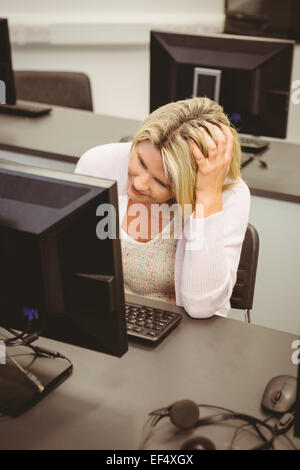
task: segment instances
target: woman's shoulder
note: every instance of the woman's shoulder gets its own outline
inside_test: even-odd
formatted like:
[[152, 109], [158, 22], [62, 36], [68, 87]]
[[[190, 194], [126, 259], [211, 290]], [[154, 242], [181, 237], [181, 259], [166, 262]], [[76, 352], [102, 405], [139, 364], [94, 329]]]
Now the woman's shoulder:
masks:
[[226, 178], [224, 182], [225, 186], [230, 185], [230, 186], [222, 192], [223, 200], [228, 200], [237, 199], [237, 196], [242, 197], [246, 199], [250, 199], [250, 192], [249, 188], [247, 184], [242, 178], [243, 177], [239, 177], [236, 179]]
[[223, 191], [222, 195], [223, 207], [223, 212], [226, 219], [231, 223], [233, 218], [240, 221], [244, 220], [248, 220], [251, 202], [251, 196], [249, 188], [246, 182], [239, 176], [236, 180], [225, 180], [225, 184], [232, 184], [229, 188]]
[[[111, 143], [97, 146], [90, 149], [81, 156], [75, 168], [75, 173], [78, 173], [91, 176], [116, 180], [124, 174], [125, 169], [127, 169], [128, 164], [130, 153], [131, 142], [127, 142], [123, 143]], [[125, 174], [127, 175], [127, 170]]]

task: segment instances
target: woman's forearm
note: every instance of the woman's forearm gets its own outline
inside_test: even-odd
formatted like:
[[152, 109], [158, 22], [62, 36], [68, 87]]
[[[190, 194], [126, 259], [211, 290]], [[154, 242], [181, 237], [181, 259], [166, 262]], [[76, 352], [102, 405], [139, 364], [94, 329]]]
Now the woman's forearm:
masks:
[[198, 203], [202, 204], [202, 213], [207, 214], [211, 210], [215, 212], [209, 216], [195, 217], [195, 212], [187, 224], [185, 251], [182, 268], [181, 287], [181, 297], [186, 310], [192, 317], [203, 318], [211, 315], [228, 303], [236, 277], [240, 254], [249, 217], [250, 203], [250, 191], [243, 181], [239, 181], [231, 190], [225, 191], [222, 195], [222, 200], [220, 205], [218, 198], [214, 199], [205, 198], [197, 199]]
[[194, 218], [205, 218], [216, 213], [221, 212], [223, 207], [222, 202], [222, 193], [205, 194], [201, 193], [196, 193], [196, 202], [194, 214]]

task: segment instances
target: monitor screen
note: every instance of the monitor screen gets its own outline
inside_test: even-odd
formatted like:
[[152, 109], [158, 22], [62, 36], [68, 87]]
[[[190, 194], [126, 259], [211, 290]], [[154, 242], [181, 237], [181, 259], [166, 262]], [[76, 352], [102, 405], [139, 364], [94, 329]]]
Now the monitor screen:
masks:
[[256, 36], [271, 37], [287, 39], [295, 39], [298, 43], [300, 40], [300, 24], [299, 20], [300, 12], [300, 0], [225, 0], [225, 11], [226, 15], [225, 28], [225, 33], [252, 35]]
[[14, 76], [12, 67], [11, 52], [9, 36], [8, 23], [7, 19], [0, 18], [0, 104], [16, 104], [16, 94], [15, 89]]
[[151, 35], [150, 68], [150, 111], [170, 102], [190, 98], [194, 96], [207, 96], [220, 103], [236, 128], [242, 133], [256, 135], [282, 138], [286, 138], [291, 82], [294, 42], [282, 40], [251, 38], [244, 36], [237, 36], [217, 34], [211, 35], [195, 35], [153, 31]]
[[[98, 223], [105, 217], [118, 217], [117, 187], [115, 182], [106, 180], [26, 166], [14, 163], [0, 162], [0, 326], [12, 329], [37, 332], [41, 335], [80, 346], [118, 356], [122, 356], [127, 350], [128, 346], [125, 317], [121, 248], [119, 237], [99, 237], [97, 230]], [[98, 211], [102, 204], [113, 208], [112, 212]]]

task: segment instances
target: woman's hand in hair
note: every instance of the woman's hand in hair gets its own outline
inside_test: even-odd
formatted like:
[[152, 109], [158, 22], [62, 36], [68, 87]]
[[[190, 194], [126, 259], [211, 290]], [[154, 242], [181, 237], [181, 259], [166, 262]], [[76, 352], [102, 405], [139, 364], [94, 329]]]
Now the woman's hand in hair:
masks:
[[[201, 127], [201, 131], [207, 147], [208, 153], [206, 159], [199, 147], [193, 142], [191, 146], [192, 151], [198, 166], [195, 185], [196, 204], [200, 205], [202, 210], [204, 206], [204, 218], [222, 210], [222, 190], [225, 179], [229, 171], [233, 153], [234, 139], [233, 135], [229, 127], [221, 124], [221, 130], [218, 126], [210, 124], [209, 129], [215, 140], [215, 142], [205, 129]], [[195, 210], [195, 217], [203, 216], [203, 210], [196, 211]]]

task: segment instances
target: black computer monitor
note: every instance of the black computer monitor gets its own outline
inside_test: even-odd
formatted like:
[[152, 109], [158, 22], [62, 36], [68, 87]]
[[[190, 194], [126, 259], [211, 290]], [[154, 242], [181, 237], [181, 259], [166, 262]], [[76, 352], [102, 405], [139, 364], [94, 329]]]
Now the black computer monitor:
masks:
[[[125, 315], [121, 251], [118, 233], [118, 203], [116, 182], [50, 170], [1, 161], [0, 166], [0, 326], [23, 331], [38, 331], [40, 335], [121, 357], [128, 349]], [[99, 236], [99, 223], [112, 223], [116, 234]], [[101, 211], [108, 207], [112, 210]]]
[[11, 52], [8, 23], [7, 19], [3, 18], [0, 18], [0, 113], [15, 115], [34, 118], [46, 115], [51, 111], [51, 107], [44, 105], [40, 105], [24, 102], [18, 102], [13, 69], [12, 67]]
[[14, 77], [11, 58], [11, 52], [9, 36], [8, 24], [7, 19], [0, 18], [0, 79], [5, 85], [5, 104], [16, 104], [16, 97]]
[[224, 32], [234, 34], [242, 34], [267, 37], [272, 37], [288, 39], [295, 39], [298, 43], [300, 40], [300, 4], [299, 0], [225, 0], [225, 10], [226, 18]]
[[282, 138], [286, 138], [291, 82], [294, 42], [286, 40], [262, 39], [249, 37], [218, 34], [206, 35], [179, 34], [168, 32], [151, 31], [150, 70], [150, 112], [169, 102], [190, 98], [194, 96], [206, 96], [220, 103], [236, 128], [242, 133], [263, 136]]

